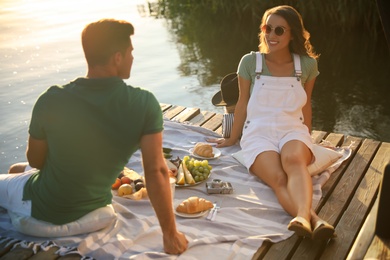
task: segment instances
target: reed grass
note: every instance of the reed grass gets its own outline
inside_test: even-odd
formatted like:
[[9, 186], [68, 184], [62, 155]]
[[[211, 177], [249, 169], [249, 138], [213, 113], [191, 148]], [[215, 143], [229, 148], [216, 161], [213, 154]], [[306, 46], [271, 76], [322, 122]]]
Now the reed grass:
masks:
[[335, 1], [323, 0], [253, 0], [159, 0], [160, 5], [164, 5], [169, 14], [169, 18], [186, 17], [190, 16], [201, 17], [207, 17], [207, 15], [217, 15], [223, 17], [230, 17], [237, 20], [249, 15], [250, 19], [254, 22], [258, 22], [266, 9], [279, 5], [285, 4], [290, 5], [297, 9], [301, 14], [306, 24], [311, 24], [320, 26], [324, 30], [332, 31], [337, 27], [337, 31], [345, 32], [358, 31], [364, 31], [376, 36], [381, 29], [379, 17], [375, 0], [339, 0]]
[[302, 16], [306, 29], [311, 33], [311, 41], [317, 53], [332, 59], [323, 63], [329, 62], [329, 66], [338, 74], [357, 73], [346, 64], [346, 60], [353, 60], [362, 67], [366, 64], [382, 64], [377, 68], [388, 67], [388, 51], [375, 0], [340, 0], [336, 1], [322, 0], [171, 0], [159, 0], [160, 9], [165, 11], [163, 15], [169, 22], [172, 34], [178, 44], [182, 44], [180, 56], [187, 61], [181, 69], [186, 75], [195, 74], [199, 75], [205, 85], [214, 81], [213, 75], [223, 75], [231, 71], [235, 71], [241, 57], [250, 50], [257, 50], [259, 44], [258, 40], [259, 26], [262, 16], [267, 9], [279, 5], [290, 5], [297, 9]]

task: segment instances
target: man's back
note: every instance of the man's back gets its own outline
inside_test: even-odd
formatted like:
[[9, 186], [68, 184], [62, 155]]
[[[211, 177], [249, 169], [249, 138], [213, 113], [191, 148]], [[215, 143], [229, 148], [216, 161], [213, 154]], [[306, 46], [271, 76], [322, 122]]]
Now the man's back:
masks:
[[120, 78], [112, 77], [100, 79], [92, 79], [80, 78], [63, 87], [53, 86], [39, 98], [34, 108], [29, 133], [34, 139], [46, 139], [48, 146], [48, 156], [40, 174], [31, 178], [25, 187], [25, 199], [32, 199], [32, 217], [58, 224], [70, 222], [97, 208], [111, 203], [111, 185], [131, 156], [138, 149], [139, 141], [142, 135], [162, 131], [162, 119], [161, 110], [158, 102], [150, 92], [128, 86]]

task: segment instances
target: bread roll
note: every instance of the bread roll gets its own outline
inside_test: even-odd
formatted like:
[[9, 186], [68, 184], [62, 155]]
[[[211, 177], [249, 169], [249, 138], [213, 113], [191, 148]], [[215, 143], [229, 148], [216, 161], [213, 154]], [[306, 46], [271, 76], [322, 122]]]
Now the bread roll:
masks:
[[179, 204], [176, 210], [178, 212], [190, 214], [192, 214], [204, 211], [212, 208], [213, 206], [212, 202], [209, 201], [202, 198], [201, 198], [194, 196], [195, 197], [190, 197]]
[[194, 153], [200, 156], [208, 158], [213, 158], [214, 156], [213, 149], [211, 145], [206, 143], [197, 143], [194, 148]]

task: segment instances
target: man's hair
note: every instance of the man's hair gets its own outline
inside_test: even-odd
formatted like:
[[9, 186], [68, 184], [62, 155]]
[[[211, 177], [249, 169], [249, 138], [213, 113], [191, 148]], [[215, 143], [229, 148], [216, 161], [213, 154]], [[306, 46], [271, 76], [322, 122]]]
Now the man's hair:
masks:
[[82, 32], [82, 44], [86, 60], [89, 66], [104, 65], [108, 63], [110, 57], [115, 53], [119, 51], [124, 55], [131, 42], [130, 41], [130, 36], [134, 34], [134, 28], [132, 24], [126, 21], [111, 19], [101, 19], [101, 20], [88, 24]]

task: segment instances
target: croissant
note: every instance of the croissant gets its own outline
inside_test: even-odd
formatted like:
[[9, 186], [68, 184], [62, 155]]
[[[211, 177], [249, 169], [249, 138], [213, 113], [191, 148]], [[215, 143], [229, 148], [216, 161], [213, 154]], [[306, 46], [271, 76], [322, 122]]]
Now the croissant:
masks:
[[201, 212], [212, 208], [213, 206], [212, 202], [209, 201], [199, 197], [193, 196], [194, 197], [190, 197], [179, 204], [176, 209], [177, 212], [186, 213], [191, 214]]
[[202, 143], [197, 143], [194, 148], [194, 153], [200, 156], [210, 158], [214, 157], [213, 149], [211, 145], [210, 144]]

